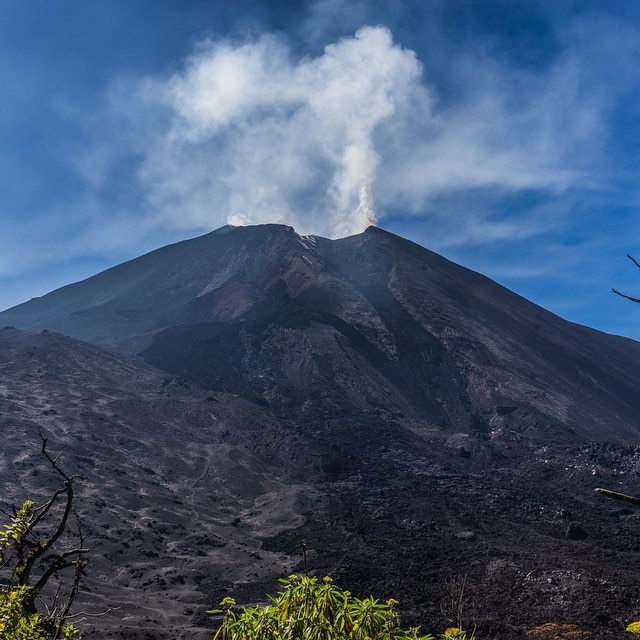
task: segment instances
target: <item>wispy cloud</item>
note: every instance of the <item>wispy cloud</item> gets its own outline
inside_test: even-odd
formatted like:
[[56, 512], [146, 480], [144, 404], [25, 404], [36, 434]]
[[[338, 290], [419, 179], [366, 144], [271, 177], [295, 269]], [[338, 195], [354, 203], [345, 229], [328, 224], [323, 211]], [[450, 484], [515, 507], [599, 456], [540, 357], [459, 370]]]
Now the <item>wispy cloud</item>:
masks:
[[[296, 56], [282, 38], [267, 34], [245, 42], [201, 42], [180, 70], [167, 78], [129, 80], [112, 91], [112, 106], [121, 126], [119, 142], [129, 146], [130, 178], [141, 202], [138, 212], [149, 224], [188, 230], [205, 230], [224, 223], [289, 222], [302, 232], [338, 236], [357, 232], [392, 211], [415, 215], [450, 215], [447, 206], [433, 214], [434, 204], [467, 196], [466, 207], [473, 207], [475, 194], [492, 192], [492, 202], [526, 189], [561, 194], [573, 189], [603, 189], [608, 178], [602, 170], [607, 140], [606, 118], [622, 88], [607, 85], [605, 60], [622, 56], [608, 26], [609, 45], [596, 38], [592, 24], [572, 27], [565, 35], [565, 46], [552, 64], [538, 70], [523, 70], [476, 51], [461, 51], [451, 57], [450, 72], [460, 85], [456, 99], [440, 100], [438, 87], [414, 52], [399, 45], [387, 27], [363, 27], [350, 37], [339, 39], [314, 57]], [[515, 222], [495, 208], [490, 219], [476, 219], [466, 233], [471, 243], [540, 233], [542, 227]], [[98, 145], [90, 163], [84, 158], [86, 176], [107, 175], [118, 158]], [[623, 47], [632, 48], [630, 33], [624, 32]], [[596, 72], [591, 61], [600, 60]]]
[[[0, 253], [1, 292], [7, 304], [20, 298], [20, 277], [56, 284], [38, 269], [74, 277], [72, 265], [98, 268], [126, 260], [149, 249], [207, 231], [226, 223], [287, 222], [302, 232], [336, 236], [358, 232], [373, 221], [545, 301], [546, 290], [567, 286], [586, 300], [602, 289], [605, 299], [592, 303], [606, 316], [610, 285], [635, 291], [638, 274], [628, 269], [623, 255], [637, 252], [640, 95], [640, 14], [633, 4], [530, 2], [491, 5], [453, 0], [307, 0], [293, 11], [278, 2], [215, 10], [194, 1], [157, 22], [145, 11], [118, 0], [108, 29], [101, 29], [91, 5], [61, 41], [54, 21], [26, 7], [22, 25], [10, 20], [0, 49], [0, 62], [9, 91], [0, 115], [3, 148]], [[123, 29], [143, 34], [139, 44], [114, 53], [102, 45]], [[36, 13], [44, 34], [55, 34], [56, 46], [25, 47]]]
[[[101, 109], [66, 114], [84, 134], [84, 147], [75, 144], [70, 155], [85, 186], [74, 201], [56, 203], [42, 228], [65, 224], [67, 239], [52, 246], [69, 254], [98, 251], [116, 256], [119, 248], [206, 231], [226, 223], [286, 222], [301, 231], [335, 237], [358, 232], [377, 219], [382, 224], [402, 217], [431, 231], [423, 241], [435, 248], [470, 247], [540, 237], [575, 221], [585, 200], [605, 202], [619, 167], [611, 157], [612, 116], [629, 91], [638, 90], [638, 29], [596, 16], [556, 25], [557, 48], [544, 64], [524, 68], [482, 40], [447, 41], [440, 26], [415, 27], [435, 37], [419, 54], [404, 46], [387, 26], [364, 27], [325, 46], [317, 46], [334, 25], [341, 0], [314, 2], [306, 23], [298, 27], [301, 33], [313, 35], [314, 53], [304, 53], [282, 34], [201, 41], [169, 75], [119, 77], [111, 82]], [[548, 206], [511, 205], [523, 192], [537, 194]], [[364, 3], [351, 4], [350, 24], [371, 17]], [[18, 269], [19, 262], [11, 260], [5, 269]], [[636, 184], [627, 167], [626, 184]], [[443, 86], [443, 59], [447, 86]]]

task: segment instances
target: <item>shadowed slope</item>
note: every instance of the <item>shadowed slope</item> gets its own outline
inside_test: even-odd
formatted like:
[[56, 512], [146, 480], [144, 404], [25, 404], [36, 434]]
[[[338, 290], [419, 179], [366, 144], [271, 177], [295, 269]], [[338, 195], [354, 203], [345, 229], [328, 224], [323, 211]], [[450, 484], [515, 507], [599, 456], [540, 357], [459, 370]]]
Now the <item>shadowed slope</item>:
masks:
[[266, 226], [225, 229], [163, 249], [0, 314], [0, 322], [38, 329], [50, 328], [118, 350], [114, 352], [54, 334], [31, 334], [11, 329], [0, 332], [1, 419], [8, 446], [1, 470], [9, 488], [7, 496], [39, 490], [41, 478], [28, 463], [24, 449], [40, 428], [71, 453], [71, 461], [90, 477], [80, 509], [99, 557], [90, 589], [107, 603], [117, 602], [122, 611], [91, 623], [113, 638], [207, 638], [199, 602], [233, 592], [252, 600], [273, 589], [274, 577], [299, 567], [300, 540], [306, 541], [312, 568], [332, 574], [355, 593], [397, 597], [414, 621], [445, 628], [446, 577], [468, 574], [468, 595], [481, 636], [501, 640], [524, 636], [526, 629], [550, 621], [576, 622], [603, 640], [618, 637], [623, 622], [634, 616], [640, 563], [636, 512], [607, 505], [591, 490], [599, 484], [640, 494], [640, 453], [638, 449], [640, 345], [565, 322], [486, 278], [377, 228], [338, 241], [298, 236], [290, 227]]
[[265, 225], [242, 228], [226, 227], [196, 239], [172, 245], [0, 314], [0, 321], [29, 329], [49, 328], [95, 343], [110, 344], [131, 352], [141, 351], [148, 362], [212, 389], [237, 392], [274, 406], [302, 404], [302, 399], [317, 400], [329, 407], [398, 412], [457, 429], [478, 429], [494, 435], [526, 429], [533, 438], [635, 440], [638, 411], [635, 391], [640, 383], [640, 345], [566, 322], [480, 275], [452, 263], [419, 246], [373, 227], [359, 235], [335, 241], [297, 235], [289, 226]]

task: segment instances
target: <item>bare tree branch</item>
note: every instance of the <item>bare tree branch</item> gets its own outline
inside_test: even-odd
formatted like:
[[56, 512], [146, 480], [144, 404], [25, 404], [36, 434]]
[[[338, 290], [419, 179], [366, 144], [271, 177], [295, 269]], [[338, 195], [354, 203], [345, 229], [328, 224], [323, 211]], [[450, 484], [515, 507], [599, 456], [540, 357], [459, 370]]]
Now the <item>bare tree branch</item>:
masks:
[[614, 491], [602, 488], [596, 488], [595, 491], [607, 497], [627, 502], [637, 507], [640, 507], [640, 498], [621, 493]]
[[627, 254], [627, 256], [640, 270], [640, 263], [634, 258], [631, 255]]
[[[611, 291], [619, 296], [631, 301], [635, 303], [640, 303], [640, 298], [634, 297], [623, 293], [612, 287]], [[640, 269], [640, 262], [633, 257], [627, 253], [627, 258], [632, 261], [634, 265]]]
[[[84, 477], [67, 473], [59, 461], [59, 456], [52, 456], [47, 449], [47, 439], [41, 435], [41, 453], [63, 482], [42, 505], [36, 506], [30, 501], [26, 502], [22, 509], [13, 508], [14, 520], [18, 517], [19, 511], [22, 524], [19, 535], [12, 543], [11, 576], [14, 586], [27, 587], [27, 594], [21, 605], [27, 614], [41, 613], [42, 623], [47, 631], [47, 638], [57, 640], [63, 637], [71, 608], [76, 597], [86, 565], [85, 557], [89, 550], [85, 546], [85, 538], [76, 518], [78, 541], [71, 543], [62, 538], [69, 532], [69, 518], [72, 513], [74, 494], [74, 483]], [[73, 571], [63, 582], [56, 585], [54, 580], [61, 572]]]
[[611, 288], [612, 292], [635, 303], [640, 303], [640, 298], [636, 298], [623, 293], [619, 291], [614, 288]]
[[[25, 554], [23, 549], [18, 549], [18, 559], [21, 566], [18, 576], [18, 584], [28, 586], [31, 582], [31, 573], [37, 561], [45, 561], [45, 555], [62, 535], [67, 528], [67, 523], [72, 507], [74, 495], [74, 489], [73, 484], [75, 480], [83, 479], [81, 475], [68, 475], [60, 466], [57, 461], [58, 457], [53, 458], [46, 449], [47, 439], [40, 434], [40, 438], [42, 442], [41, 452], [53, 468], [63, 479], [63, 487], [55, 491], [51, 498], [43, 505], [35, 510], [36, 515], [32, 519], [24, 535], [25, 545], [30, 551]], [[55, 505], [61, 496], [64, 496], [64, 510], [55, 528], [46, 538], [42, 539], [35, 536], [35, 543], [29, 542], [25, 539], [32, 535], [36, 527]], [[43, 584], [42, 577], [36, 584], [40, 589], [54, 572], [45, 572], [46, 579]], [[58, 561], [54, 566], [59, 566], [59, 570], [63, 568]]]

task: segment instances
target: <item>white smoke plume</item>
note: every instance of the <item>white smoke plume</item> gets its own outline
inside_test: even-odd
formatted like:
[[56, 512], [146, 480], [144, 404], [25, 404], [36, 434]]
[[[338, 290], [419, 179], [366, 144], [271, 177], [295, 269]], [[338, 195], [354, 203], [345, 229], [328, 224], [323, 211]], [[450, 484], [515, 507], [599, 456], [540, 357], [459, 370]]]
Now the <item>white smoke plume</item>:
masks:
[[168, 81], [154, 86], [151, 91], [171, 112], [170, 132], [147, 151], [139, 176], [155, 209], [170, 217], [181, 216], [183, 225], [214, 226], [216, 216], [224, 215], [230, 223], [288, 222], [301, 232], [321, 233], [334, 237], [356, 233], [376, 222], [374, 186], [380, 163], [376, 137], [407, 120], [407, 110], [419, 106], [428, 117], [430, 99], [420, 80], [422, 69], [414, 53], [394, 44], [390, 32], [384, 27], [363, 27], [352, 37], [327, 46], [321, 56], [296, 61], [284, 43], [269, 35], [249, 44], [209, 43], [201, 46], [183, 70]]
[[209, 41], [200, 44], [182, 66], [169, 77], [122, 80], [112, 86], [107, 118], [91, 123], [90, 129], [103, 132], [104, 142], [78, 161], [112, 228], [114, 201], [101, 202], [102, 192], [123, 194], [120, 219], [130, 233], [117, 233], [118, 238], [136, 237], [157, 229], [205, 232], [224, 224], [287, 223], [300, 233], [339, 237], [356, 233], [380, 219], [414, 216], [431, 228], [429, 241], [442, 245], [494, 242], [498, 228], [502, 237], [519, 237], [524, 228], [503, 205], [514, 193], [544, 193], [556, 198], [573, 190], [601, 188], [606, 176], [606, 119], [628, 83], [607, 83], [604, 70], [596, 74], [594, 62], [610, 58], [622, 39], [629, 54], [638, 50], [631, 35], [602, 38], [596, 28], [567, 34], [569, 45], [546, 66], [536, 70], [515, 68], [483, 51], [447, 50], [448, 91], [426, 72], [416, 54], [395, 42], [388, 27], [361, 27], [352, 37], [345, 37], [306, 57], [293, 49], [283, 37], [267, 34], [249, 41]]

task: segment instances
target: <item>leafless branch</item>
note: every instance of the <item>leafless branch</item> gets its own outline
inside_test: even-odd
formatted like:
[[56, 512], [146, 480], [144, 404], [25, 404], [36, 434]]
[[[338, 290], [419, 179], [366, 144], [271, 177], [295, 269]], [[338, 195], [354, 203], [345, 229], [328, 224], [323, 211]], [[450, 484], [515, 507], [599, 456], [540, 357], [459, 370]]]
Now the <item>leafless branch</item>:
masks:
[[623, 293], [619, 291], [614, 288], [611, 288], [612, 292], [618, 295], [635, 303], [640, 303], [640, 298], [633, 297]]
[[[612, 292], [622, 297], [635, 303], [640, 303], [640, 298], [634, 297], [623, 293], [612, 287]], [[632, 261], [634, 265], [640, 269], [640, 262], [633, 257], [627, 253], [627, 257]]]
[[640, 268], [640, 263], [634, 258], [631, 255], [627, 254], [627, 256], [636, 266], [636, 267]]
[[640, 498], [621, 493], [614, 491], [602, 488], [596, 488], [595, 491], [607, 497], [627, 502], [633, 505], [633, 506], [640, 507]]
[[[75, 481], [83, 479], [81, 475], [73, 475], [66, 472], [59, 462], [59, 456], [52, 456], [47, 449], [47, 439], [41, 435], [41, 453], [62, 481], [62, 486], [55, 490], [47, 501], [32, 510], [19, 539], [13, 544], [12, 577], [18, 585], [29, 587], [29, 594], [24, 602], [25, 611], [32, 613], [43, 612], [43, 620], [53, 640], [61, 638], [70, 610], [78, 592], [80, 583], [86, 566], [85, 556], [89, 551], [85, 546], [85, 538], [78, 522], [76, 520], [78, 540], [71, 548], [58, 549], [62, 536], [69, 532], [69, 518], [72, 512]], [[51, 579], [64, 571], [72, 570], [66, 581], [58, 584], [55, 589]], [[14, 506], [14, 518], [18, 512]], [[49, 594], [43, 599], [45, 590]]]

